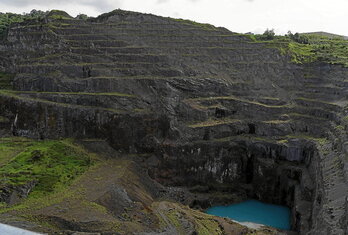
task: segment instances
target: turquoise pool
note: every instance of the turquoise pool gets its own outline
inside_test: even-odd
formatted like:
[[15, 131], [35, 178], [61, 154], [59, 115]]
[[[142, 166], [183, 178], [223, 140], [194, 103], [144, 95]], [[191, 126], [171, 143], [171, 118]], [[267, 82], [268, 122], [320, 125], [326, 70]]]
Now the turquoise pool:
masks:
[[227, 217], [236, 221], [241, 222], [250, 222], [267, 225], [273, 227], [285, 230], [290, 230], [291, 224], [290, 209], [284, 206], [263, 203], [259, 201], [255, 200], [249, 200], [241, 203], [229, 205], [230, 206], [220, 206], [212, 207], [206, 210], [206, 213], [222, 217]]

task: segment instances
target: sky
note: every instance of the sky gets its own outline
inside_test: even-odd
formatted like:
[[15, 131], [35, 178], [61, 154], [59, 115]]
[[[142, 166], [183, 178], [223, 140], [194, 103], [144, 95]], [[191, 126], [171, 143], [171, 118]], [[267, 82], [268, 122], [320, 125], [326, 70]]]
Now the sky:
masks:
[[208, 23], [218, 26], [224, 27], [234, 32], [244, 33], [248, 32], [261, 33], [268, 29], [274, 29], [277, 34], [284, 34], [289, 31], [296, 32], [308, 32], [323, 31], [348, 36], [348, 0], [0, 0], [0, 12], [11, 12], [18, 13], [29, 12], [33, 9], [42, 10], [44, 11], [54, 9], [64, 10], [74, 17], [80, 13], [86, 14], [90, 16], [96, 16], [119, 8], [121, 9], [172, 17], [193, 20], [202, 23]]

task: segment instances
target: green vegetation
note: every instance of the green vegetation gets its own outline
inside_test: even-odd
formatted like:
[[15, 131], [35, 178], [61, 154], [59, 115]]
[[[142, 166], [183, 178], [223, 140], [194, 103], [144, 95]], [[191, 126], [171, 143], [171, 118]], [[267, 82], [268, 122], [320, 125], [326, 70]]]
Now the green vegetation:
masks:
[[291, 56], [292, 62], [300, 64], [305, 63], [309, 63], [318, 60], [318, 58], [314, 51], [313, 50], [312, 46], [307, 44], [302, 44], [294, 42], [290, 42], [288, 45], [288, 52]]
[[69, 20], [73, 18], [65, 12], [60, 10], [54, 10], [50, 11], [47, 15], [47, 18], [57, 20]]
[[309, 42], [309, 38], [305, 35], [297, 33], [293, 34], [292, 33], [290, 30], [286, 36], [290, 38], [292, 40], [298, 43], [303, 44], [308, 44]]
[[218, 29], [214, 26], [210, 24], [199, 23], [194, 21], [183, 19], [172, 19], [178, 22], [183, 23], [187, 25], [196, 26], [201, 28], [205, 30], [214, 31]]
[[[196, 224], [196, 228], [199, 235], [206, 235], [219, 234], [223, 234], [223, 233], [219, 224], [213, 217], [209, 218], [210, 217], [203, 215], [205, 216], [199, 215], [194, 215], [195, 220]], [[192, 212], [193, 214], [196, 212]]]
[[348, 116], [346, 116], [342, 118], [342, 125], [343, 125], [348, 128]]
[[341, 131], [345, 130], [345, 127], [342, 125], [337, 125], [335, 128], [335, 130]]
[[186, 206], [180, 206], [174, 203], [168, 202], [159, 202], [162, 204], [161, 209], [166, 208], [166, 210], [162, 210], [162, 213], [157, 215], [159, 219], [159, 224], [161, 228], [168, 226], [174, 226], [177, 233], [180, 234], [187, 234], [186, 227], [184, 221], [190, 221], [194, 226], [196, 230], [198, 235], [219, 235], [224, 233], [218, 222], [213, 216], [206, 214], [196, 210], [193, 210]]
[[228, 118], [223, 118], [225, 119], [210, 119], [203, 122], [197, 123], [195, 123], [188, 125], [188, 127], [193, 128], [210, 127], [215, 126], [228, 124], [232, 124], [238, 122], [240, 122], [240, 120]]
[[270, 120], [268, 121], [263, 121], [263, 123], [268, 124], [285, 124], [290, 122], [290, 120]]
[[329, 62], [333, 64], [342, 64], [346, 66], [348, 66], [348, 40], [343, 39], [339, 38], [336, 37], [332, 38], [325, 36], [319, 36], [314, 34], [312, 35], [308, 35], [310, 44], [313, 48], [314, 53], [315, 53], [320, 60]]
[[311, 102], [319, 104], [322, 104], [330, 106], [334, 106], [339, 107], [339, 105], [332, 102], [329, 102], [316, 99], [312, 99], [303, 97], [299, 97], [295, 99], [301, 101]]
[[283, 55], [290, 55], [292, 62], [300, 64], [321, 61], [333, 64], [341, 64], [348, 67], [348, 40], [341, 36], [322, 33], [315, 33], [301, 34], [297, 33], [293, 34], [289, 31], [288, 35], [282, 36], [276, 36], [272, 30], [266, 30], [264, 34], [260, 35], [247, 35], [253, 42], [251, 43], [264, 43], [271, 48], [278, 48]]
[[85, 14], [80, 14], [76, 16], [76, 19], [85, 20], [87, 20], [89, 17]]
[[129, 11], [118, 9], [116, 9], [112, 11], [107, 13], [102, 14], [97, 17], [97, 19], [101, 20], [105, 20], [114, 15], [118, 15], [125, 16], [132, 14], [136, 14], [136, 12]]
[[1, 138], [0, 149], [0, 167], [4, 166], [6, 164], [14, 158], [16, 157], [16, 155], [22, 151], [23, 151], [23, 149], [29, 145], [30, 145], [30, 141], [24, 138]]
[[0, 141], [0, 173], [1, 179], [0, 186], [19, 186], [34, 182], [36, 185], [28, 197], [39, 197], [66, 187], [73, 179], [87, 170], [92, 165], [92, 161], [89, 155], [80, 147], [74, 144], [71, 140], [51, 141], [33, 141], [21, 138], [2, 138]]
[[18, 23], [22, 22], [26, 20], [31, 20], [38, 19], [42, 18], [45, 14], [45, 12], [38, 10], [33, 10], [29, 13], [25, 14], [5, 13], [0, 13], [0, 39], [3, 39], [6, 35], [8, 31], [9, 26], [13, 23]]
[[[46, 11], [46, 12], [39, 10], [35, 10], [35, 9], [28, 13], [19, 14], [11, 13], [1, 13], [0, 11], [0, 40], [5, 38], [7, 34], [9, 28], [11, 24], [25, 22], [23, 21], [31, 20], [35, 20], [39, 23], [33, 25], [29, 25], [25, 27], [36, 27], [40, 25], [39, 21], [41, 21], [45, 16], [49, 19], [56, 20], [69, 20], [73, 18], [65, 12], [63, 11], [58, 10]], [[83, 14], [79, 14], [76, 19], [85, 20], [89, 17]], [[48, 23], [47, 25], [54, 28], [56, 26], [52, 23]], [[67, 26], [70, 24], [65, 24], [59, 23], [59, 26]]]
[[74, 104], [66, 103], [55, 102], [44, 99], [28, 97], [22, 96], [18, 94], [18, 92], [6, 90], [0, 90], [0, 96], [11, 97], [20, 100], [27, 101], [31, 101], [43, 103], [48, 105], [65, 107], [68, 108], [72, 108], [91, 109], [96, 109], [104, 111], [116, 113], [121, 113], [125, 111], [123, 110], [116, 109], [110, 108], [106, 108], [94, 106], [90, 106]]
[[261, 35], [255, 35], [256, 39], [261, 40], [261, 41], [264, 40], [273, 40], [275, 37], [275, 33], [273, 29], [266, 29], [264, 33]]
[[316, 143], [320, 145], [323, 145], [327, 143], [328, 141], [328, 139], [326, 138], [318, 138], [311, 136], [301, 134], [299, 135], [287, 135], [286, 137], [289, 139], [301, 139], [311, 141]]
[[[172, 18], [168, 17], [168, 19], [177, 21], [184, 24], [192, 26], [197, 26], [205, 30], [217, 30], [217, 28], [215, 26], [208, 24], [199, 23], [194, 21], [189, 20]], [[105, 13], [97, 17], [99, 18], [97, 19], [104, 20], [114, 15], [118, 15], [122, 16], [133, 15], [140, 14], [136, 12], [135, 12], [118, 9], [116, 9], [110, 12], [106, 13]], [[129, 22], [123, 21], [115, 25], [125, 24], [129, 24]], [[152, 22], [148, 22], [144, 21], [146, 22], [142, 22], [142, 24], [153, 24]], [[141, 14], [143, 15], [154, 16], [151, 14]]]
[[201, 140], [195, 141], [195, 143], [199, 143], [212, 142], [212, 143], [217, 142], [222, 142], [241, 141], [252, 141], [259, 142], [272, 143], [276, 143], [277, 139], [276, 137], [272, 138], [268, 138], [266, 137], [253, 135], [247, 134], [242, 134], [240, 135], [232, 136], [221, 138], [212, 139], [207, 141], [205, 140]]
[[222, 96], [220, 97], [204, 97], [198, 98], [186, 99], [185, 101], [193, 107], [197, 109], [203, 109], [220, 107], [221, 106], [217, 103], [216, 105], [206, 106], [204, 104], [205, 101], [213, 101], [217, 102], [225, 100], [229, 100], [254, 105], [260, 106], [266, 108], [290, 108], [294, 106], [292, 104], [276, 105], [270, 105], [258, 102], [258, 101], [249, 100], [232, 96]]
[[41, 94], [60, 95], [71, 95], [90, 96], [116, 96], [123, 97], [127, 97], [131, 98], [136, 96], [134, 95], [121, 93], [115, 92], [107, 92], [97, 93], [79, 92], [43, 92], [25, 91], [13, 91], [13, 93], [20, 94]]

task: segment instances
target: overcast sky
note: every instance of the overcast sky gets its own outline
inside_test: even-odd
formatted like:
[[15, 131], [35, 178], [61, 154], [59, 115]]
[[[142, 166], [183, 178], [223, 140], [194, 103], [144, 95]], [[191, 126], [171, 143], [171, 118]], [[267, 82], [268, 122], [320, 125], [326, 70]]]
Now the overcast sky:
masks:
[[348, 0], [0, 0], [0, 12], [14, 12], [19, 13], [28, 12], [32, 9], [44, 10], [57, 9], [63, 10], [74, 16], [80, 13], [86, 14], [90, 16], [96, 16], [102, 13], [108, 12], [118, 8], [147, 13], [152, 13], [157, 15], [194, 20], [198, 22], [207, 23], [228, 28], [232, 31], [244, 33], [247, 32], [262, 33], [266, 28], [275, 29], [276, 33], [283, 34], [290, 30], [293, 32], [303, 32], [324, 31], [348, 36]]

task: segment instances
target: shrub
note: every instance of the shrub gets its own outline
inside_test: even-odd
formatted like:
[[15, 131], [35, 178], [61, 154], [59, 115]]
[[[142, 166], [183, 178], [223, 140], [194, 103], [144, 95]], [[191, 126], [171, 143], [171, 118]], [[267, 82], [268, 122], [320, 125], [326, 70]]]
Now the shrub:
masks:
[[303, 44], [309, 44], [309, 40], [307, 36], [299, 34], [299, 33], [292, 34], [291, 30], [290, 32], [289, 30], [288, 33], [286, 36], [290, 38], [292, 40], [298, 43]]
[[261, 35], [255, 35], [257, 40], [273, 40], [275, 38], [275, 34], [274, 29], [266, 29], [264, 33]]
[[26, 20], [35, 19], [39, 19], [45, 15], [47, 13], [42, 11], [33, 9], [30, 13], [19, 14], [9, 13], [0, 13], [0, 39], [2, 39], [7, 35], [8, 29], [12, 23], [18, 23], [22, 22]]
[[85, 20], [89, 19], [87, 18], [89, 17], [85, 14], [80, 14], [76, 16], [76, 19]]
[[268, 29], [267, 28], [263, 34], [263, 36], [264, 36], [266, 40], [273, 40], [275, 35], [274, 29], [270, 29], [270, 30]]

